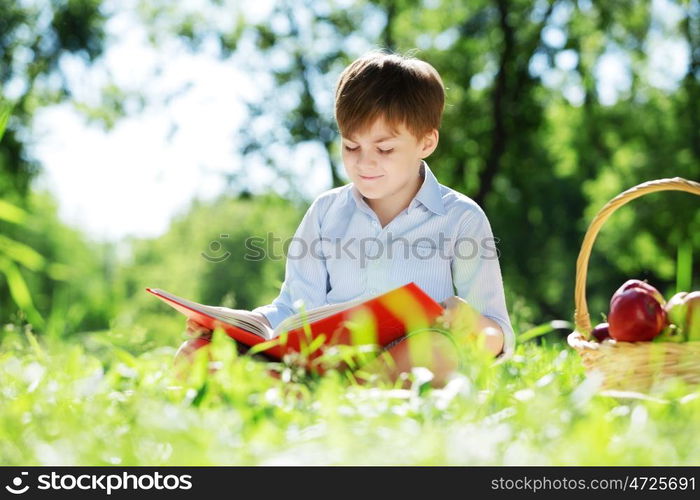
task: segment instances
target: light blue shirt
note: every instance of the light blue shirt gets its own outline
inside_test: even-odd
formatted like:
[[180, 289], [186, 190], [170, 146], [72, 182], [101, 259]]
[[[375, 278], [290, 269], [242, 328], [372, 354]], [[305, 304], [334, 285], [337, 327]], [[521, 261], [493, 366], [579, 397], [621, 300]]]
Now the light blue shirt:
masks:
[[376, 214], [367, 204], [353, 183], [326, 191], [316, 198], [306, 212], [288, 247], [284, 281], [279, 294], [272, 303], [252, 310], [262, 313], [274, 328], [285, 318], [299, 312], [302, 301], [308, 311], [319, 306], [375, 296], [413, 281], [435, 300], [441, 302], [453, 295], [459, 296], [485, 316], [497, 322], [504, 332], [504, 350], [500, 359], [510, 358], [514, 349], [515, 337], [507, 312], [496, 244], [489, 222], [484, 212], [471, 198], [439, 183], [424, 160], [420, 172], [424, 181], [411, 203], [383, 228]]

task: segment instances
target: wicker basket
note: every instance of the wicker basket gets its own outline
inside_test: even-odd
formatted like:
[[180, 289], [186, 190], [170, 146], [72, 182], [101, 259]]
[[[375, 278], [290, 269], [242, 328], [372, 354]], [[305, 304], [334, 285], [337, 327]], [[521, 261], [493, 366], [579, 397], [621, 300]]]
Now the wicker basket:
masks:
[[700, 183], [676, 177], [645, 182], [627, 190], [609, 201], [597, 214], [587, 229], [577, 261], [575, 291], [575, 330], [568, 337], [568, 344], [580, 354], [583, 364], [589, 374], [598, 371], [602, 376], [601, 390], [612, 390], [646, 392], [654, 392], [665, 389], [669, 383], [679, 379], [692, 387], [700, 383], [700, 341], [678, 343], [668, 342], [625, 342], [608, 339], [601, 343], [591, 339], [592, 329], [585, 295], [588, 261], [593, 244], [600, 229], [611, 214], [618, 208], [636, 198], [652, 192], [670, 190], [684, 191], [700, 195]]

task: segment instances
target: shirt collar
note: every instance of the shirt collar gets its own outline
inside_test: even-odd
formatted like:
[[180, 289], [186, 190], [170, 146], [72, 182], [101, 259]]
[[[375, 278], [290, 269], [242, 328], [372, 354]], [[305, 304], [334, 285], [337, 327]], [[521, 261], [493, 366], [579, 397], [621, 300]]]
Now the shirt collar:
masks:
[[[422, 160], [420, 174], [423, 179], [423, 183], [413, 199], [409, 204], [406, 210], [407, 214], [420, 202], [430, 210], [438, 215], [445, 215], [446, 213], [439, 184], [426, 162]], [[361, 194], [353, 182], [350, 190], [357, 206], [363, 210], [367, 210], [372, 211], [363, 199]]]
[[438, 215], [445, 215], [446, 213], [442, 197], [440, 186], [436, 178], [425, 161], [422, 160], [421, 175], [424, 179], [421, 187], [415, 197], [409, 205], [408, 212], [415, 206], [416, 200]]

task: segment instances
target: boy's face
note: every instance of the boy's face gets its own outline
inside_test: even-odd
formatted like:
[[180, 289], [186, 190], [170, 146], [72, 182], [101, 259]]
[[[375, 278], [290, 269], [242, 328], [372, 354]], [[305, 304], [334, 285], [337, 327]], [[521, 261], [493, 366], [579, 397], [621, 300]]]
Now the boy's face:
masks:
[[430, 155], [437, 146], [438, 133], [435, 129], [421, 139], [417, 139], [401, 124], [397, 129], [395, 134], [381, 116], [369, 129], [355, 134], [351, 137], [342, 137], [342, 158], [348, 176], [365, 198], [371, 200], [384, 200], [389, 201], [393, 199], [404, 201], [407, 196], [412, 196], [420, 182], [419, 173], [422, 159]]

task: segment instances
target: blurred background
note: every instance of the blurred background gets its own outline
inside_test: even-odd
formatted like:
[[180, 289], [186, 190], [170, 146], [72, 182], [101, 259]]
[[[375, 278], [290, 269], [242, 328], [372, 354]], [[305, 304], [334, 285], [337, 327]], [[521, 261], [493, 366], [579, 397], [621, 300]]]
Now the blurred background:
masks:
[[[8, 126], [0, 143], [0, 324], [11, 330], [31, 324], [35, 333], [58, 338], [105, 331], [113, 341], [141, 349], [175, 342], [182, 337], [183, 318], [143, 291], [149, 285], [202, 302], [249, 310], [276, 297], [284, 276], [284, 258], [246, 261], [244, 239], [251, 237], [290, 239], [308, 204], [321, 192], [348, 182], [340, 160], [339, 137], [333, 119], [333, 92], [342, 68], [369, 49], [381, 47], [404, 53], [410, 50], [440, 71], [446, 87], [446, 105], [439, 148], [428, 160], [439, 181], [472, 197], [485, 209], [497, 239], [509, 311], [517, 331], [554, 319], [572, 319], [576, 258], [587, 226], [599, 208], [621, 191], [644, 181], [667, 177], [700, 178], [700, 0], [615, 1], [569, 0], [378, 1], [232, 0], [0, 0], [0, 123]], [[647, 279], [666, 295], [699, 287], [699, 259], [692, 258], [700, 243], [698, 199], [684, 192], [650, 194], [617, 211], [600, 233], [591, 258], [587, 289], [593, 324], [600, 320], [615, 289], [627, 278]]]

